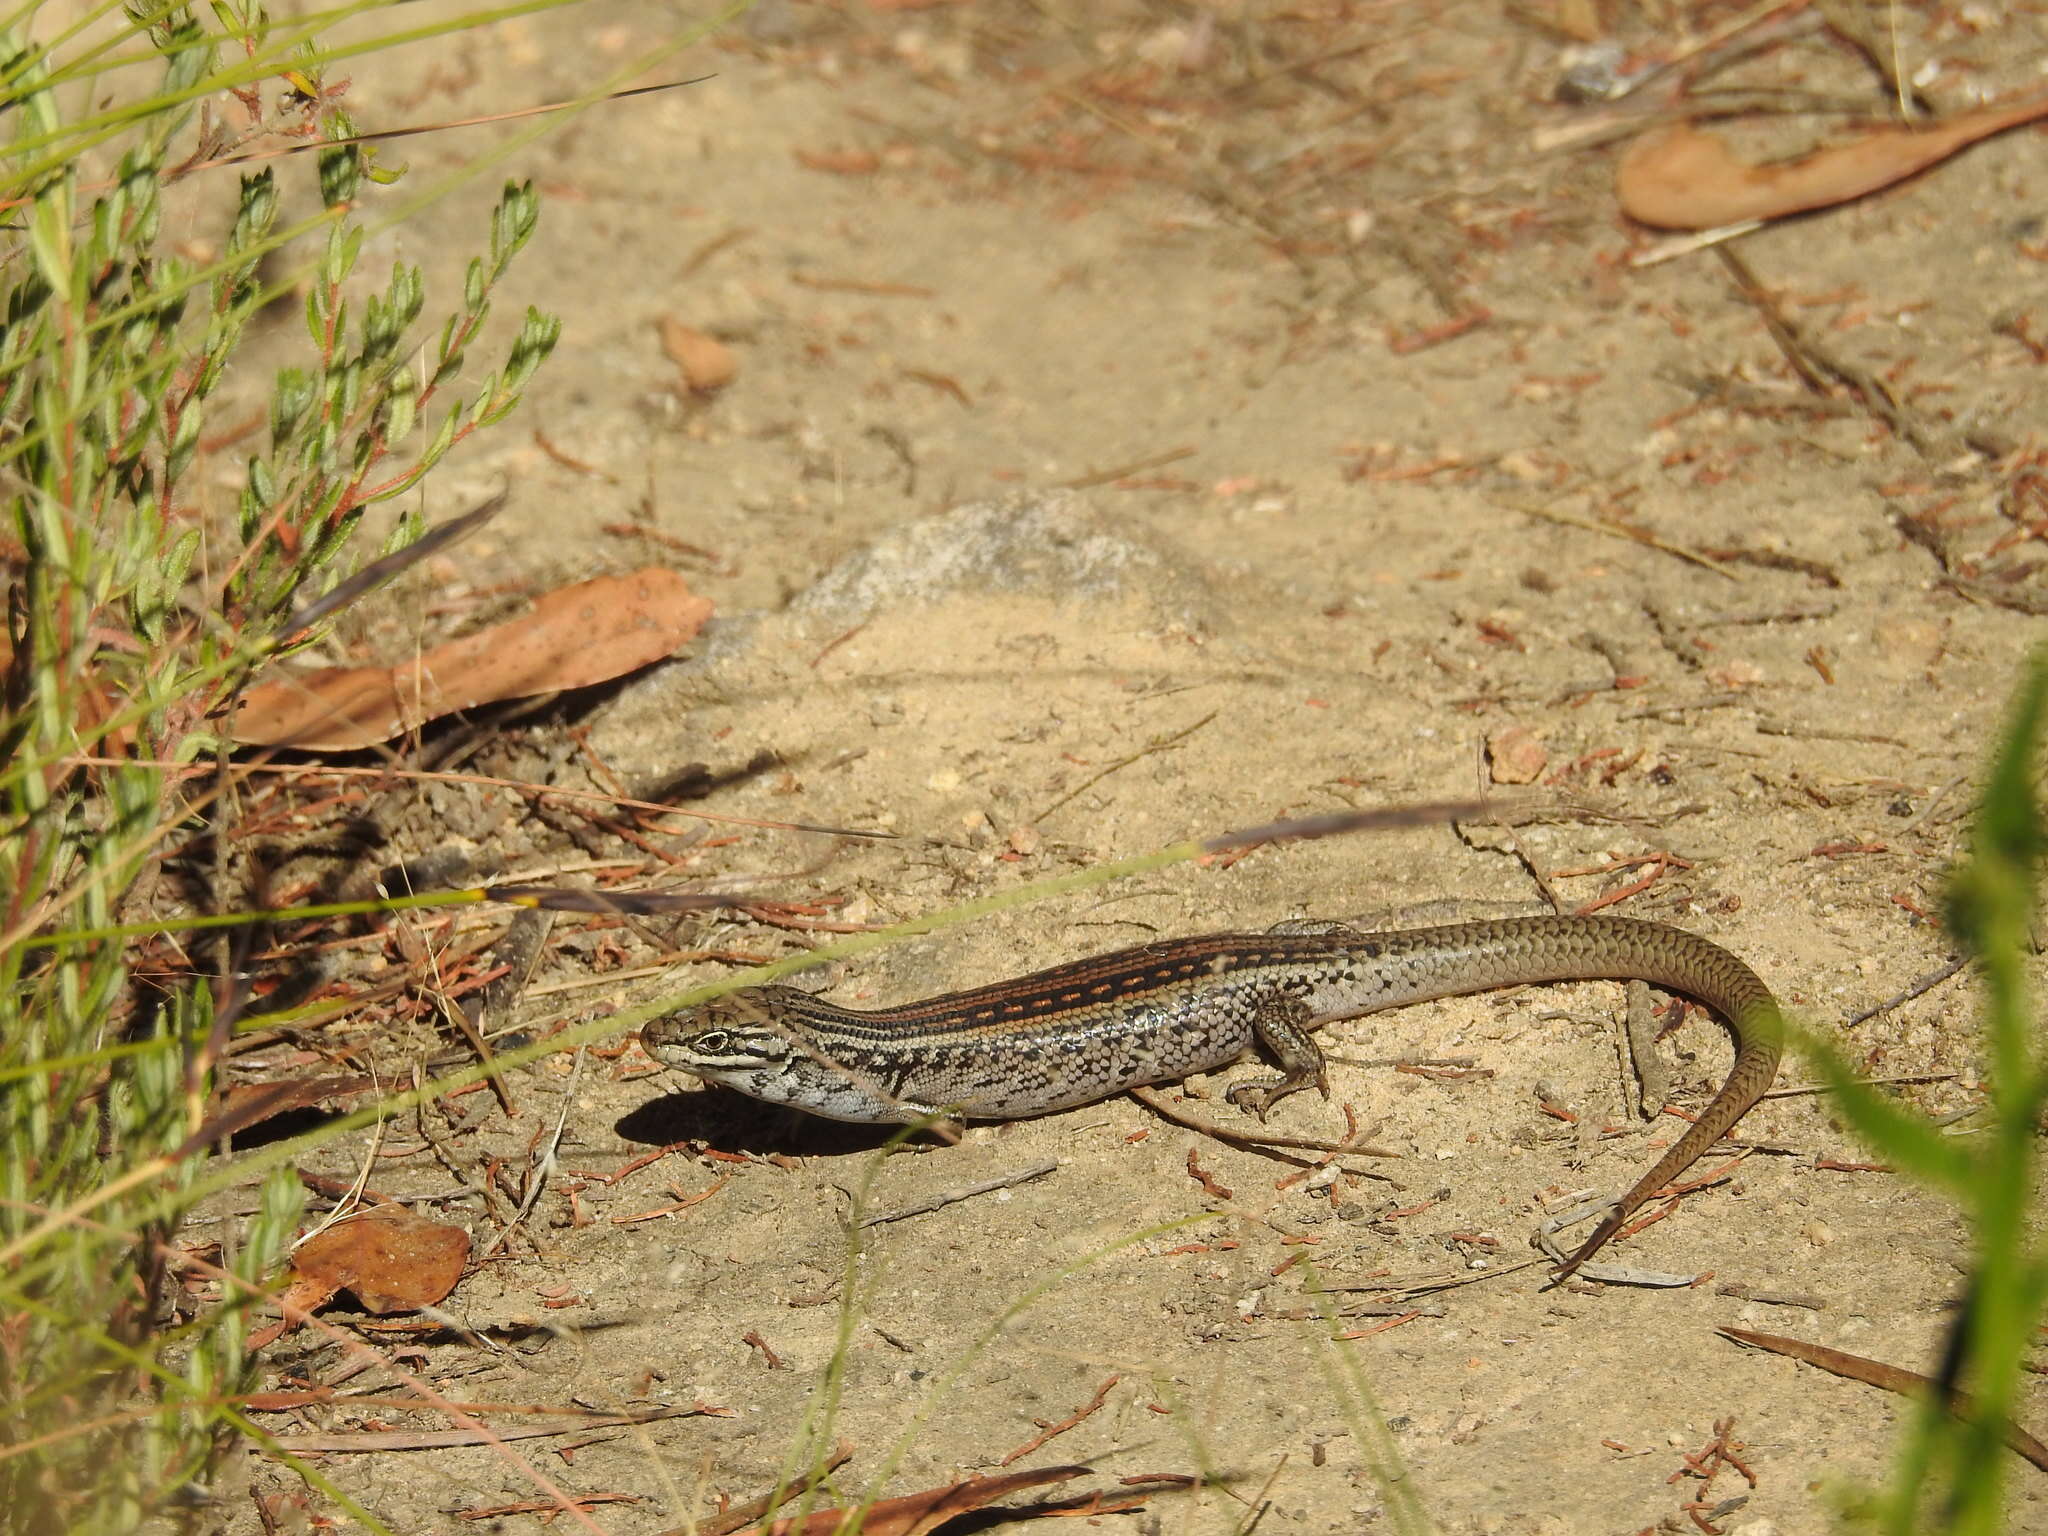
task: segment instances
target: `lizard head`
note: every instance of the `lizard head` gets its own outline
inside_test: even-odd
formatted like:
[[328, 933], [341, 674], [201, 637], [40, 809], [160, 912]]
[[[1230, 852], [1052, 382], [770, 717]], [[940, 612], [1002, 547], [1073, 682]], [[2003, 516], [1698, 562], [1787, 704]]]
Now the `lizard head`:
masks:
[[664, 1065], [764, 1098], [772, 1097], [753, 1085], [769, 1082], [786, 1071], [790, 1061], [801, 1053], [789, 1027], [776, 1022], [780, 1004], [803, 995], [792, 988], [773, 986], [738, 990], [695, 1007], [653, 1019], [640, 1033], [647, 1054]]
[[790, 1106], [829, 1118], [870, 1123], [908, 1122], [927, 1112], [920, 1106], [903, 1103], [880, 1088], [866, 1071], [835, 1059], [803, 1024], [806, 1008], [815, 1007], [816, 999], [797, 989], [778, 985], [738, 990], [695, 1007], [655, 1018], [641, 1031], [642, 1046], [654, 1061], [768, 1103]]

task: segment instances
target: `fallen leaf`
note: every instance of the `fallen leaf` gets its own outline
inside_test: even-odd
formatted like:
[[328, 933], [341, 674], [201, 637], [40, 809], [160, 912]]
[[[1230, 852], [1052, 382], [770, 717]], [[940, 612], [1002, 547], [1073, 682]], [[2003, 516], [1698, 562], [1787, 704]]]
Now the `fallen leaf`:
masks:
[[683, 324], [671, 316], [663, 315], [658, 322], [664, 351], [681, 369], [687, 386], [697, 393], [713, 393], [729, 383], [737, 371], [737, 360], [731, 349], [722, 342], [704, 332]]
[[395, 677], [389, 667], [362, 668], [330, 668], [311, 673], [294, 673], [282, 667], [285, 677], [253, 687], [244, 696], [228, 730], [231, 738], [244, 744], [302, 746], [318, 749], [346, 748], [385, 741], [405, 728]]
[[698, 632], [713, 610], [709, 600], [693, 594], [680, 574], [651, 567], [557, 589], [537, 599], [527, 614], [432, 649], [397, 667], [334, 668], [282, 677], [250, 689], [229, 724], [227, 733], [236, 743], [322, 750], [347, 750], [380, 743], [448, 713], [513, 698], [594, 685], [668, 656]]
[[1795, 162], [1760, 166], [1740, 160], [1721, 138], [1683, 124], [1638, 142], [1623, 159], [1616, 178], [1621, 209], [1638, 222], [1662, 228], [1700, 230], [1751, 220], [1763, 220], [1844, 202], [1901, 181], [1983, 138], [2048, 115], [2048, 95], [2009, 105], [1962, 114], [1925, 129], [1881, 129], [1852, 141], [1827, 147]]
[[328, 1295], [343, 1289], [352, 1291], [366, 1309], [380, 1316], [436, 1304], [447, 1296], [460, 1279], [470, 1254], [471, 1240], [465, 1229], [429, 1220], [400, 1206], [385, 1204], [337, 1222], [301, 1244], [293, 1256], [294, 1290], [301, 1282], [328, 1287]]
[[[924, 1536], [956, 1517], [984, 1508], [994, 1500], [1019, 1490], [1071, 1479], [1091, 1470], [1082, 1466], [1064, 1466], [1029, 1472], [970, 1478], [954, 1484], [877, 1502], [869, 1507], [860, 1528], [864, 1536]], [[851, 1519], [851, 1510], [835, 1509], [800, 1518], [791, 1517], [748, 1528], [738, 1536], [832, 1536]]]

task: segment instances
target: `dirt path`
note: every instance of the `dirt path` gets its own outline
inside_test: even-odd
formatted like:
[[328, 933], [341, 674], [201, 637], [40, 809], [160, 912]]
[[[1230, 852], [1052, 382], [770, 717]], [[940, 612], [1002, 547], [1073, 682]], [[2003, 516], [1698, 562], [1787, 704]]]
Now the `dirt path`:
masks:
[[[2024, 322], [2043, 291], [2040, 134], [1984, 144], [1903, 189], [1748, 237], [1741, 258], [1813, 340], [1890, 384], [1907, 427], [1802, 384], [1712, 251], [1650, 265], [1611, 202], [1615, 147], [1540, 148], [1601, 110], [1554, 104], [1559, 41], [1489, 5], [866, 7], [764, 3], [741, 31], [652, 72], [714, 79], [594, 112], [504, 162], [550, 195], [542, 230], [507, 288], [563, 315], [566, 338], [517, 419], [435, 483], [437, 514], [509, 480], [514, 502], [490, 534], [364, 629], [364, 646], [446, 625], [428, 602], [672, 560], [719, 606], [701, 646], [592, 708], [567, 781], [601, 788], [703, 762], [719, 782], [699, 810], [895, 833], [863, 843], [724, 827], [663, 879], [749, 879], [844, 923], [883, 923], [1188, 836], [1339, 808], [1496, 792], [1486, 745], [1541, 772], [1503, 822], [1265, 850], [1227, 867], [1181, 867], [896, 948], [817, 978], [847, 1002], [899, 1000], [1146, 939], [1316, 915], [1388, 923], [1581, 905], [1657, 876], [1611, 910], [1679, 922], [1737, 950], [1875, 1076], [1936, 1075], [1900, 1096], [1937, 1116], [1981, 1103], [1971, 986], [1959, 979], [1853, 1029], [1842, 1022], [1949, 959], [1933, 912], [1991, 730], [2039, 612], [2047, 374]], [[511, 1258], [472, 1275], [449, 1303], [474, 1328], [548, 1325], [498, 1353], [439, 1343], [428, 1365], [455, 1397], [724, 1407], [538, 1461], [569, 1489], [637, 1494], [592, 1516], [620, 1536], [678, 1526], [704, 1491], [759, 1492], [824, 1396], [847, 1284], [857, 1293], [833, 1433], [858, 1443], [845, 1487], [909, 1491], [982, 1469], [1118, 1377], [1098, 1412], [1026, 1463], [1212, 1476], [1106, 1528], [1205, 1533], [1326, 1531], [1390, 1530], [1355, 1385], [1367, 1381], [1413, 1487], [1446, 1533], [1688, 1530], [1686, 1461], [1730, 1418], [1757, 1486], [1724, 1469], [1703, 1500], [1749, 1499], [1714, 1528], [1756, 1536], [1827, 1531], [1837, 1490], [1885, 1468], [1898, 1400], [1721, 1341], [1718, 1324], [1792, 1334], [1915, 1367], [1934, 1358], [1966, 1254], [1951, 1210], [1887, 1174], [1827, 1168], [1865, 1157], [1815, 1096], [1772, 1099], [1743, 1125], [1764, 1153], [1624, 1247], [1634, 1263], [1713, 1276], [1693, 1289], [1542, 1288], [1525, 1269], [1416, 1303], [1418, 1315], [1335, 1349], [1308, 1286], [1507, 1267], [1561, 1194], [1627, 1184], [1668, 1136], [1625, 1104], [1612, 1039], [1619, 989], [1589, 984], [1429, 1005], [1330, 1031], [1339, 1058], [1470, 1057], [1463, 1078], [1340, 1064], [1333, 1106], [1299, 1095], [1275, 1118], [1293, 1134], [1341, 1134], [1339, 1104], [1403, 1159], [1330, 1179], [1184, 1133], [1123, 1100], [888, 1160], [869, 1197], [882, 1210], [1057, 1158], [1044, 1178], [872, 1230], [850, 1276], [844, 1223], [874, 1137], [796, 1125], [650, 1072], [635, 1050], [582, 1072], [556, 1179]], [[362, 70], [351, 101], [378, 127], [571, 96], [675, 34], [674, 8], [617, 4], [512, 23]], [[451, 1512], [533, 1499], [533, 1485], [488, 1450], [348, 1458], [331, 1472], [397, 1530], [474, 1530]], [[2040, 14], [1968, 28], [1906, 9], [1937, 102], [2020, 87], [2045, 54]], [[779, 956], [810, 935], [728, 924], [570, 937], [564, 924], [545, 981], [644, 965], [668, 947]], [[1883, 104], [1867, 62], [1816, 33], [1785, 40], [1714, 82]], [[372, 245], [366, 270], [402, 254], [445, 283], [474, 243], [478, 199], [461, 194]], [[514, 1163], [556, 1114], [567, 1068], [524, 1074], [522, 1119], [475, 1107], [467, 1145]], [[665, 314], [726, 340], [740, 373], [715, 399], [681, 393], [656, 329]], [[1695, 1020], [1668, 1043], [1682, 1105], [1726, 1070], [1724, 1033]], [[586, 1017], [651, 994], [647, 980], [529, 996], [521, 1023]], [[516, 870], [560, 861], [560, 836], [515, 814], [483, 840]], [[493, 142], [475, 130], [407, 144], [420, 185]], [[2048, 1481], [2015, 1465], [2012, 1529], [2048, 1531]], [[447, 1184], [424, 1156], [379, 1166], [392, 1193]], [[1391, 1321], [1377, 1292], [1332, 1296], [1355, 1330]], [[1752, 145], [1783, 156], [1819, 118], [1760, 127]], [[689, 1144], [611, 1185], [589, 1177], [671, 1141]], [[1542, 1112], [1547, 1102], [1626, 1131], [1602, 1142]], [[360, 1059], [409, 1071], [399, 1042], [357, 1038]], [[348, 1179], [362, 1148], [337, 1144], [319, 1171]], [[622, 1218], [716, 1186], [673, 1218]]]

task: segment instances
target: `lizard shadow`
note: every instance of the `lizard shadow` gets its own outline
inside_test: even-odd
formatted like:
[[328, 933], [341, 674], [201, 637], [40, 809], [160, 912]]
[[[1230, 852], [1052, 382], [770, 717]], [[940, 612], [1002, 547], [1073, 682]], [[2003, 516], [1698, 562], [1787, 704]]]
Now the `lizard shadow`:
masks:
[[[844, 1156], [873, 1152], [885, 1146], [902, 1128], [898, 1126], [833, 1121], [785, 1107], [769, 1105], [723, 1088], [709, 1085], [665, 1094], [634, 1107], [615, 1122], [614, 1130], [623, 1140], [662, 1146], [695, 1139], [715, 1150], [759, 1155]], [[905, 1137], [905, 1145], [920, 1150], [944, 1144], [948, 1137], [926, 1129]]]

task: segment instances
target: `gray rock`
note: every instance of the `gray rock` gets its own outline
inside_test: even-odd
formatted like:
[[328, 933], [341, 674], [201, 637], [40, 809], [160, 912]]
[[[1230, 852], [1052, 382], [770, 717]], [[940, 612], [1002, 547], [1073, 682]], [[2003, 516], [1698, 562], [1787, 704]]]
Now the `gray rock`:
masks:
[[1106, 528], [1078, 496], [1065, 491], [1041, 491], [969, 504], [897, 527], [841, 561], [792, 602], [793, 614], [845, 624], [882, 610], [927, 604], [964, 592], [1004, 592], [1090, 599], [1135, 595], [1157, 597], [1163, 576], [1179, 587], [1185, 579], [1158, 553]]

